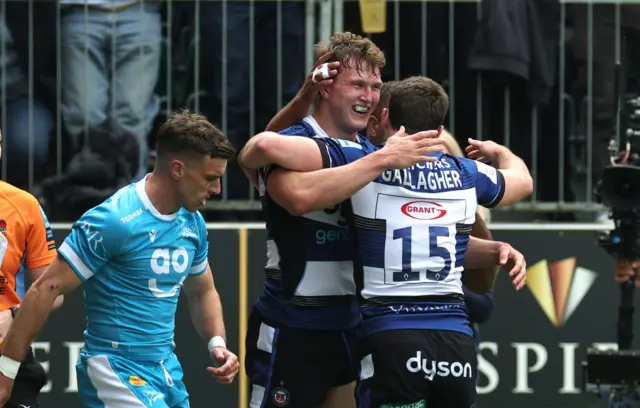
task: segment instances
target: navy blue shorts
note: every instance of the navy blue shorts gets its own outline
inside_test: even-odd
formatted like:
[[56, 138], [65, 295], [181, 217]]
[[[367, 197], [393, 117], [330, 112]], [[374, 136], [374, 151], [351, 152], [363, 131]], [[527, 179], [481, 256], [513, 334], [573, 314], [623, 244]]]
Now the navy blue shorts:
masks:
[[416, 408], [470, 408], [475, 406], [476, 394], [477, 357], [474, 339], [466, 334], [454, 331], [424, 330], [389, 330], [372, 334], [365, 338], [361, 346], [364, 358], [362, 359], [360, 378], [356, 393], [358, 408], [397, 408], [401, 407]]
[[269, 323], [254, 309], [249, 320], [246, 341], [246, 352], [245, 367], [252, 386], [251, 393], [250, 408], [272, 408], [277, 407], [298, 408], [317, 408], [324, 402], [330, 389], [356, 381], [359, 365], [356, 333], [340, 331], [319, 331], [277, 326]]

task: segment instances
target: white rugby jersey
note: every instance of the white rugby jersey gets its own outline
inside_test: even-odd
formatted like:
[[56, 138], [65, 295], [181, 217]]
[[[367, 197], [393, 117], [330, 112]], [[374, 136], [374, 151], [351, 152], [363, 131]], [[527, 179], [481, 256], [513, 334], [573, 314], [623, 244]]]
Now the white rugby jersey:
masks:
[[[439, 306], [432, 299], [454, 295], [461, 299], [463, 295], [461, 277], [467, 245], [478, 204], [490, 207], [497, 205], [504, 194], [504, 179], [501, 173], [492, 167], [469, 159], [439, 153], [433, 155], [438, 160], [431, 163], [420, 163], [408, 169], [390, 169], [351, 197], [352, 215], [358, 254], [356, 261], [356, 282], [363, 307], [363, 318], [378, 316], [387, 312], [396, 313], [399, 305], [412, 304], [406, 314], [424, 313], [423, 306]], [[363, 157], [372, 152], [368, 145], [327, 138], [324, 142], [329, 152], [333, 166], [343, 165]], [[463, 313], [466, 317], [466, 309], [460, 308]]]

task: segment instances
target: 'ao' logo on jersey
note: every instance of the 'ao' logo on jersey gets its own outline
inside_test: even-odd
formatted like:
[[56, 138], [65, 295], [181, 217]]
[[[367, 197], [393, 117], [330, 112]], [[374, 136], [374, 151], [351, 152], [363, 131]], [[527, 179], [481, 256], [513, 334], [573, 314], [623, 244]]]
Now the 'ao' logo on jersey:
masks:
[[419, 220], [435, 220], [441, 218], [446, 215], [447, 211], [443, 208], [441, 204], [429, 201], [418, 200], [406, 203], [401, 208], [402, 212], [409, 217]]
[[[154, 273], [158, 275], [163, 275], [168, 274], [172, 271], [178, 274], [182, 274], [186, 272], [189, 266], [189, 256], [188, 252], [185, 248], [182, 247], [172, 250], [165, 248], [159, 248], [154, 250], [151, 259], [151, 268]], [[183, 276], [177, 284], [173, 286], [170, 290], [164, 291], [158, 287], [158, 282], [156, 278], [152, 278], [148, 280], [149, 288], [154, 295], [159, 298], [171, 297], [175, 295], [182, 285], [187, 276]]]

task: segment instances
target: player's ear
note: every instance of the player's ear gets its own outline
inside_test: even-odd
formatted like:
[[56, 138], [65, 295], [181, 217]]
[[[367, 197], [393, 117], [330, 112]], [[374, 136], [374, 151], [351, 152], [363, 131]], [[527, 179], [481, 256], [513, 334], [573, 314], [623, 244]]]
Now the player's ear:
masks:
[[183, 177], [185, 170], [185, 164], [183, 161], [179, 160], [172, 160], [170, 164], [170, 166], [169, 171], [172, 178], [177, 179]]
[[379, 119], [373, 115], [371, 115], [368, 121], [367, 128], [370, 137], [376, 137], [378, 132], [378, 127], [380, 126], [379, 121]]
[[389, 117], [389, 112], [388, 108], [383, 108], [380, 115], [380, 127], [382, 128], [386, 128], [390, 126]]
[[331, 91], [330, 88], [332, 87], [325, 87], [321, 89], [319, 93], [321, 97], [326, 99], [327, 98], [330, 96]]

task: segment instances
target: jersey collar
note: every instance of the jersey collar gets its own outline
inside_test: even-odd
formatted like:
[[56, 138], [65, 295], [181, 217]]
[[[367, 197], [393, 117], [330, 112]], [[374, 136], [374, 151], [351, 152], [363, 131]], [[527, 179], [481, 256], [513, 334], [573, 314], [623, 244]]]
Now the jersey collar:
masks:
[[177, 212], [172, 214], [162, 214], [154, 207], [149, 198], [145, 190], [146, 182], [151, 173], [145, 175], [141, 180], [136, 183], [136, 193], [146, 209], [156, 218], [163, 221], [172, 221], [177, 217]]

